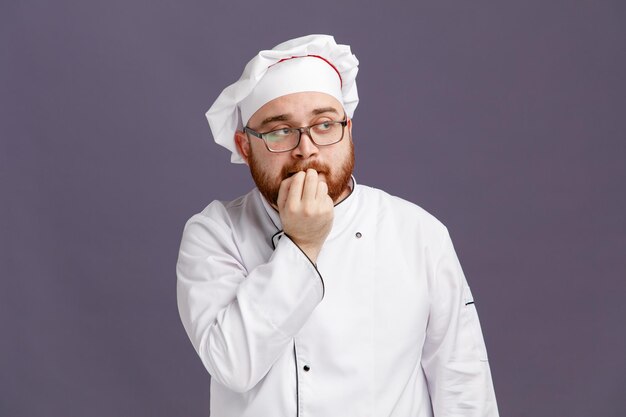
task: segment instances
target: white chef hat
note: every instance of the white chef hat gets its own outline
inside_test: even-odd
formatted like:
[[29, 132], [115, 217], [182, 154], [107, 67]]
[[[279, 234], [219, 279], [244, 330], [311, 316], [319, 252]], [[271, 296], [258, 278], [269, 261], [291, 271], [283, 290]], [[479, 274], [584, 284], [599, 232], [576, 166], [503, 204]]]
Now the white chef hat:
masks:
[[231, 163], [244, 163], [235, 146], [234, 135], [236, 130], [241, 130], [255, 112], [266, 103], [278, 97], [296, 92], [313, 91], [326, 93], [336, 98], [343, 106], [347, 116], [351, 118], [358, 103], [358, 94], [355, 80], [358, 69], [358, 59], [352, 54], [349, 45], [338, 45], [331, 35], [309, 35], [284, 42], [269, 50], [260, 51], [246, 66], [239, 80], [224, 89], [206, 114], [215, 142], [232, 151]]

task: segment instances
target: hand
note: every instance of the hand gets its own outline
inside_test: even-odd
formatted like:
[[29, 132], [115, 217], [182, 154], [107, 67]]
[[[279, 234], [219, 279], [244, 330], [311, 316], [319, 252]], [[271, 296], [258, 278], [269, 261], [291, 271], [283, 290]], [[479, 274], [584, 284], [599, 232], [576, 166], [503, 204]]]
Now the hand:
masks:
[[309, 169], [305, 172], [301, 171], [282, 181], [279, 191], [277, 205], [284, 231], [305, 253], [315, 264], [322, 246], [332, 227], [334, 212], [334, 204], [328, 193], [327, 184], [318, 178], [318, 174], [314, 169]]

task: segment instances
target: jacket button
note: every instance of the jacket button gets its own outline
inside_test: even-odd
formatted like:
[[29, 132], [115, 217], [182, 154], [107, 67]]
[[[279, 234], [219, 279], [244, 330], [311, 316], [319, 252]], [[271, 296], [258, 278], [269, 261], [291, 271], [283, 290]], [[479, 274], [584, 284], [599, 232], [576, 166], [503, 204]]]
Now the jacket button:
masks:
[[355, 238], [361, 238], [362, 236], [361, 232], [356, 232], [355, 236], [357, 237]]
[[307, 372], [310, 370], [310, 367], [307, 365], [304, 365], [303, 369], [306, 373]]

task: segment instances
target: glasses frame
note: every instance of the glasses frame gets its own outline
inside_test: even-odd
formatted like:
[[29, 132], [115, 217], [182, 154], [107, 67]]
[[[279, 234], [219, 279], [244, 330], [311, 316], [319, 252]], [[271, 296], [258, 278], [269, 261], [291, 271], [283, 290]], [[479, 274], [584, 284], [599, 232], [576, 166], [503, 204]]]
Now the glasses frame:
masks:
[[[341, 142], [345, 134], [345, 128], [348, 122], [347, 116], [343, 118], [345, 119], [341, 121], [329, 121], [317, 123], [313, 125], [295, 128], [288, 128], [291, 130], [298, 131], [299, 135], [296, 144], [292, 148], [284, 150], [271, 150], [265, 137], [266, 135], [279, 130], [283, 130], [283, 128], [261, 133], [253, 130], [246, 126], [243, 129], [244, 132], [260, 139], [262, 139], [268, 151], [274, 153], [282, 153], [291, 151], [299, 146], [303, 133], [306, 133], [310, 140], [317, 146], [330, 146], [335, 144]], [[312, 136], [310, 130], [312, 128], [326, 123], [340, 124], [342, 127], [342, 133], [340, 139], [335, 142], [327, 144], [320, 144], [315, 141]]]

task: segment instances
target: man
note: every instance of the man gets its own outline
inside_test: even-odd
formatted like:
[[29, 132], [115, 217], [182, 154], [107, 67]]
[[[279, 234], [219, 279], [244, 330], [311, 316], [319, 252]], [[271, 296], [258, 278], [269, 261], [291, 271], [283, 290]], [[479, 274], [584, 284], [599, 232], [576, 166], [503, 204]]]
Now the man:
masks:
[[186, 224], [178, 261], [178, 304], [183, 324], [211, 379], [211, 416], [312, 416], [317, 417], [348, 416], [498, 416], [497, 408], [484, 344], [472, 296], [445, 227], [418, 206], [355, 182], [353, 168], [352, 116], [358, 101], [355, 80], [358, 62], [347, 45], [337, 45], [331, 36], [313, 35], [292, 40], [260, 53], [248, 63], [240, 80], [225, 89], [206, 115], [216, 141], [232, 151], [232, 162], [246, 162], [258, 188], [231, 202], [214, 201]]

